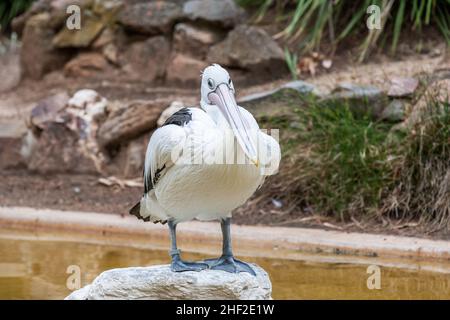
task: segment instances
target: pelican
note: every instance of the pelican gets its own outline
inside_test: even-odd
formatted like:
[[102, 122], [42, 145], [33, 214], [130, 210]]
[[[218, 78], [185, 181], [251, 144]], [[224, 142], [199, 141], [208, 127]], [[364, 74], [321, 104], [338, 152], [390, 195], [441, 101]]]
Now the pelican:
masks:
[[[176, 272], [189, 271], [199, 271], [205, 269], [221, 270], [234, 273], [245, 272], [256, 275], [250, 265], [235, 258], [232, 251], [230, 228], [232, 211], [246, 202], [263, 182], [266, 176], [276, 173], [280, 159], [280, 147], [275, 138], [261, 131], [252, 114], [236, 104], [234, 86], [228, 72], [218, 64], [213, 64], [202, 71], [200, 108], [183, 108], [175, 113], [159, 128], [151, 136], [146, 152], [144, 170], [144, 194], [140, 201], [130, 210], [131, 214], [145, 221], [168, 224], [171, 241], [171, 269]], [[220, 220], [223, 238], [222, 255], [216, 259], [209, 259], [202, 262], [189, 262], [181, 259], [176, 240], [176, 228], [178, 223], [194, 219], [205, 221], [212, 220]], [[230, 141], [232, 135], [233, 147], [223, 142]]]

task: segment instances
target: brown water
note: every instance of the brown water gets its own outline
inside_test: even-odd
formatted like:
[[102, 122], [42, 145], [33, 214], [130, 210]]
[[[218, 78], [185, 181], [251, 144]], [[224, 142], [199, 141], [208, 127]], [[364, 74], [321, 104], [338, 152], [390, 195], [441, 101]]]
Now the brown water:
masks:
[[[0, 299], [62, 299], [70, 293], [66, 286], [68, 275], [66, 271], [69, 265], [76, 265], [80, 267], [82, 278], [82, 285], [88, 284], [104, 270], [120, 267], [140, 266], [169, 263], [167, 251], [140, 249], [117, 246], [54, 241], [5, 239], [0, 238]], [[367, 284], [367, 265], [340, 263], [316, 263], [301, 261], [258, 258], [245, 258], [244, 260], [258, 264], [268, 271], [273, 284], [273, 298], [278, 299], [450, 299], [450, 273], [437, 273], [420, 270], [405, 270], [397, 268], [381, 267], [381, 290], [368, 290]], [[184, 257], [191, 259], [203, 259], [204, 255], [188, 253]]]

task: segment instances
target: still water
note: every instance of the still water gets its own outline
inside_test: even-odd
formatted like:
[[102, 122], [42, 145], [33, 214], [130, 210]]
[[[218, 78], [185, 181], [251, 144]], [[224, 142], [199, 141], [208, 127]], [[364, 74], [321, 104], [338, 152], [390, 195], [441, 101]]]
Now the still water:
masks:
[[[0, 299], [62, 299], [71, 292], [66, 286], [68, 267], [74, 265], [80, 267], [82, 278], [82, 285], [88, 284], [104, 270], [115, 268], [169, 263], [167, 251], [140, 249], [118, 246], [55, 241], [4, 239], [0, 238]], [[263, 267], [269, 274], [273, 284], [273, 299], [450, 299], [450, 274], [417, 270], [405, 270], [398, 268], [381, 267], [381, 290], [371, 290], [367, 289], [367, 265], [340, 263], [321, 263], [302, 261], [261, 258], [245, 258], [244, 260], [256, 263]], [[186, 253], [185, 257], [191, 259], [203, 259], [205, 255]]]

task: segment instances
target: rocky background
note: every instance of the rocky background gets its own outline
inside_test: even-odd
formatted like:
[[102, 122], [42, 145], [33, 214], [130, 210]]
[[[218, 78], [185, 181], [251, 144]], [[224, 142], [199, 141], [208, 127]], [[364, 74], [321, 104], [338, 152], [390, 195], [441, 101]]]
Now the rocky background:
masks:
[[[263, 125], [274, 119], [285, 125], [281, 139], [300, 126], [292, 106], [301, 104], [302, 97], [313, 97], [315, 102], [345, 103], [355, 112], [366, 112], [376, 121], [395, 124], [393, 131], [412, 128], [425, 102], [424, 93], [430, 90], [443, 101], [448, 101], [450, 74], [450, 59], [444, 43], [434, 44], [420, 54], [390, 58], [375, 56], [371, 62], [356, 66], [347, 62], [341, 52], [332, 58], [314, 52], [300, 59], [296, 68], [303, 81], [292, 81], [283, 50], [285, 43], [274, 39], [271, 25], [252, 25], [252, 13], [244, 10], [232, 0], [171, 0], [165, 1], [117, 0], [37, 0], [27, 12], [13, 20], [11, 37], [0, 39], [0, 167], [5, 184], [0, 187], [0, 203], [4, 205], [28, 205], [103, 212], [125, 212], [141, 194], [143, 161], [150, 134], [173, 113], [185, 106], [197, 106], [199, 99], [200, 72], [210, 63], [219, 63], [229, 70], [236, 85], [238, 103], [252, 112]], [[263, 190], [241, 210], [254, 213], [235, 217], [239, 221], [252, 224], [291, 223], [290, 209]], [[67, 5], [76, 4], [81, 7], [81, 30], [66, 29]], [[267, 199], [265, 208], [254, 209], [258, 199]], [[267, 179], [268, 190], [275, 180]], [[98, 188], [99, 183], [112, 189]]]

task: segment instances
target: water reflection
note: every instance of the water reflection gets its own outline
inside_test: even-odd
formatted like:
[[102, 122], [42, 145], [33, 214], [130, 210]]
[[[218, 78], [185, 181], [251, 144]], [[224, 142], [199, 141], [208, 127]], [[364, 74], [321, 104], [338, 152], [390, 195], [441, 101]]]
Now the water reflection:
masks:
[[[137, 249], [133, 248], [67, 242], [0, 239], [0, 299], [62, 299], [71, 292], [66, 286], [68, 265], [80, 266], [82, 286], [89, 283], [103, 271], [112, 268], [164, 264], [169, 261], [167, 251]], [[417, 270], [413, 271], [382, 267], [381, 290], [368, 290], [366, 283], [368, 275], [366, 271], [367, 266], [361, 265], [329, 263], [314, 263], [298, 261], [258, 258], [246, 258], [247, 261], [257, 263], [267, 270], [273, 283], [273, 298], [278, 299], [439, 299], [450, 299], [450, 274]], [[187, 259], [203, 259], [204, 255], [185, 253]]]

